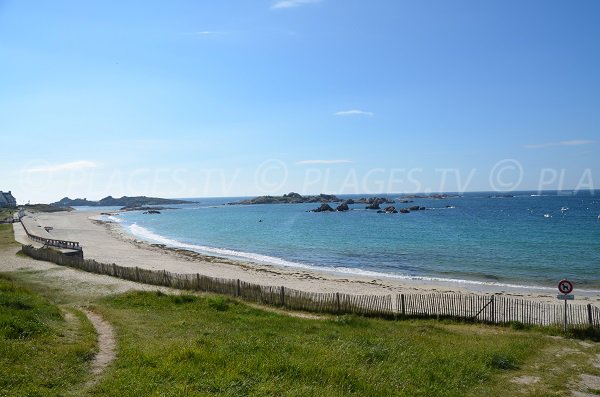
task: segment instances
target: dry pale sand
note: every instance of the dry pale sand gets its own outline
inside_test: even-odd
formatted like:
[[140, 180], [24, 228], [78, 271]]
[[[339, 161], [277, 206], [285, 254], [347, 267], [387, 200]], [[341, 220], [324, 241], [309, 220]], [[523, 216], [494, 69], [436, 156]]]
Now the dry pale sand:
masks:
[[[83, 248], [85, 257], [106, 263], [115, 263], [122, 266], [137, 266], [142, 268], [166, 270], [181, 273], [198, 273], [209, 276], [235, 279], [267, 285], [273, 285], [313, 292], [335, 292], [355, 294], [377, 294], [431, 292], [497, 293], [515, 296], [521, 296], [536, 300], [556, 303], [556, 292], [553, 288], [543, 289], [533, 289], [486, 285], [468, 284], [456, 282], [436, 282], [410, 279], [374, 278], [314, 272], [301, 269], [284, 268], [215, 257], [176, 249], [165, 249], [137, 239], [129, 234], [116, 223], [94, 221], [100, 213], [92, 212], [75, 211], [55, 213], [37, 213], [24, 220], [30, 230], [44, 230], [50, 228], [47, 233], [55, 238], [60, 239], [79, 241]], [[575, 291], [577, 299], [576, 303], [600, 302], [600, 291], [582, 292]], [[15, 224], [15, 237], [20, 243], [31, 244], [19, 224]]]

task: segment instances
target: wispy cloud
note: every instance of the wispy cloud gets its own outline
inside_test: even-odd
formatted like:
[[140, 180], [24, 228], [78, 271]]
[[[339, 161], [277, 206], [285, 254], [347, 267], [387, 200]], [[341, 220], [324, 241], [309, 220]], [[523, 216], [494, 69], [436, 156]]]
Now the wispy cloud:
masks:
[[589, 140], [567, 140], [569, 141], [551, 142], [544, 143], [538, 144], [533, 144], [523, 145], [524, 148], [533, 149], [560, 146], [575, 146], [586, 145], [595, 143], [595, 141]]
[[93, 168], [97, 167], [97, 164], [95, 162], [82, 160], [66, 163], [60, 164], [56, 164], [43, 166], [30, 168], [25, 171], [32, 173], [50, 173], [66, 171], [70, 171], [82, 169]]
[[229, 32], [221, 31], [217, 31], [206, 30], [202, 31], [197, 31], [185, 33], [188, 35], [202, 37], [209, 37], [213, 36], [224, 35], [228, 33]]
[[199, 32], [194, 32], [195, 34], [200, 35], [211, 35], [218, 34], [221, 32], [213, 31], [197, 31]]
[[276, 2], [270, 7], [273, 9], [279, 9], [292, 8], [299, 7], [305, 5], [317, 3], [321, 2], [323, 0], [281, 0]]
[[337, 159], [325, 160], [321, 159], [323, 160], [304, 160], [296, 162], [297, 165], [318, 164], [336, 164], [351, 163], [354, 161], [343, 159]]
[[337, 116], [351, 116], [355, 115], [370, 116], [374, 116], [374, 112], [365, 111], [357, 109], [353, 109], [351, 110], [339, 111], [334, 114]]

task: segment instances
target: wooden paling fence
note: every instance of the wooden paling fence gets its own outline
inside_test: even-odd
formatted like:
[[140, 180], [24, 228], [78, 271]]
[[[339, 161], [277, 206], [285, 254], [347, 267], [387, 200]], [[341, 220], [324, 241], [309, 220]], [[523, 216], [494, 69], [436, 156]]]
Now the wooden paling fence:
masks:
[[22, 220], [23, 215], [20, 210], [18, 220], [15, 220], [15, 222], [20, 222], [25, 232], [30, 239], [37, 242], [41, 243], [45, 245], [65, 249], [69, 249], [78, 251], [82, 251], [82, 248], [79, 244], [79, 242], [63, 240], [52, 239], [41, 237], [31, 233], [27, 228]]
[[[339, 314], [357, 314], [366, 316], [389, 317], [395, 316], [449, 318], [498, 324], [521, 323], [526, 325], [543, 326], [557, 326], [564, 323], [564, 306], [560, 304], [545, 303], [498, 295], [478, 295], [450, 293], [406, 294], [375, 296], [377, 295], [355, 295], [331, 292], [327, 293], [318, 293], [297, 290], [280, 286], [268, 286], [245, 282], [238, 279], [225, 279], [196, 274], [186, 274], [101, 263], [94, 260], [84, 259], [78, 256], [69, 256], [58, 251], [46, 248], [37, 249], [30, 245], [23, 245], [22, 249], [24, 253], [36, 259], [44, 260], [90, 272], [148, 284], [186, 290], [209, 292], [237, 297], [252, 302], [311, 312]], [[590, 327], [600, 329], [600, 308], [591, 305], [569, 304], [567, 318], [570, 327], [585, 328]]]

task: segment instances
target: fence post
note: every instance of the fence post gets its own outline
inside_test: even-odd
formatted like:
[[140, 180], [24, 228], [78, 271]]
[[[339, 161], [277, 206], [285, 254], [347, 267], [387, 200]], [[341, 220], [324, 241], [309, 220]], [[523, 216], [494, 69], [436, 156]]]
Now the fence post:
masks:
[[589, 305], [588, 303], [587, 308], [588, 319], [590, 327], [593, 327], [592, 307], [590, 303]]
[[241, 285], [240, 279], [237, 279], [235, 295], [237, 297], [239, 297], [241, 293], [241, 288], [239, 287], [241, 287], [240, 283]]
[[402, 315], [404, 316], [406, 315], [405, 304], [405, 299], [404, 294], [402, 294], [400, 295], [401, 299], [401, 307]]
[[336, 297], [337, 309], [338, 315], [341, 311], [341, 308], [339, 292], [336, 292]]
[[491, 313], [491, 322], [494, 323], [496, 322], [495, 310], [495, 297], [493, 294], [490, 298], [491, 302], [490, 301]]
[[284, 286], [281, 286], [280, 289], [280, 294], [281, 306], [285, 306], [285, 290]]
[[136, 265], [135, 269], [136, 281], [138, 282], [140, 281], [139, 270], [139, 269]]

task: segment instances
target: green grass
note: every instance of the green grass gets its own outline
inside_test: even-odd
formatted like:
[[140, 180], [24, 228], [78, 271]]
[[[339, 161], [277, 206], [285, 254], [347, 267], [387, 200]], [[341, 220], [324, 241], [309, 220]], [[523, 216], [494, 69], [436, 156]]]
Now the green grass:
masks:
[[15, 285], [10, 279], [0, 275], [0, 396], [53, 396], [64, 395], [67, 391], [81, 382], [87, 374], [89, 359], [93, 356], [95, 347], [95, 332], [86, 319], [78, 314], [74, 314], [75, 321], [69, 323], [64, 320], [58, 307], [36, 294]]
[[[535, 396], [543, 397], [570, 395], [572, 390], [591, 391], [575, 382], [582, 373], [600, 376], [600, 369], [591, 366], [591, 360], [600, 355], [600, 345], [591, 341], [571, 340], [546, 335], [553, 330], [519, 329], [518, 324], [505, 328], [475, 324], [463, 324], [449, 321], [419, 320], [392, 321], [349, 316], [325, 316], [321, 319], [303, 319], [250, 306], [233, 299], [210, 295], [167, 295], [157, 292], [133, 292], [114, 296], [109, 288], [96, 290], [92, 280], [84, 295], [73, 292], [72, 281], [63, 281], [52, 276], [54, 269], [36, 271], [20, 270], [11, 273], [14, 282], [0, 277], [0, 395], [193, 396]], [[82, 390], [83, 383], [89, 376], [87, 362], [95, 349], [94, 332], [82, 313], [72, 310], [78, 317], [76, 324], [62, 319], [56, 305], [47, 300], [75, 306], [92, 303], [97, 311], [116, 328], [118, 345], [117, 358], [103, 375], [98, 385], [89, 390]], [[0, 255], [14, 252], [1, 249], [12, 244], [12, 229], [0, 227]], [[528, 384], [514, 383], [516, 377], [536, 380]], [[21, 289], [16, 284], [23, 285], [37, 293]]]
[[12, 218], [14, 213], [17, 211], [14, 209], [4, 208], [0, 208], [0, 220], [3, 220], [7, 218]]
[[1, 249], [5, 248], [14, 244], [16, 244], [14, 238], [13, 229], [13, 225], [11, 224], [0, 224], [0, 249]]
[[136, 292], [100, 300], [98, 308], [108, 320], [117, 327], [119, 339], [119, 359], [92, 394], [129, 396], [150, 395], [181, 396], [199, 395], [240, 396], [245, 395], [268, 396], [340, 396], [345, 395], [368, 396], [461, 396], [493, 386], [495, 380], [504, 374], [516, 371], [553, 340], [539, 334], [475, 325], [441, 324], [432, 320], [392, 321], [345, 316], [319, 320], [302, 319], [259, 310], [233, 300], [219, 297], [171, 296], [160, 293]]

